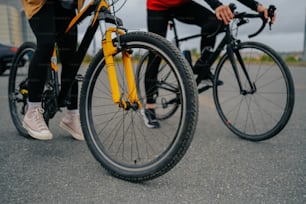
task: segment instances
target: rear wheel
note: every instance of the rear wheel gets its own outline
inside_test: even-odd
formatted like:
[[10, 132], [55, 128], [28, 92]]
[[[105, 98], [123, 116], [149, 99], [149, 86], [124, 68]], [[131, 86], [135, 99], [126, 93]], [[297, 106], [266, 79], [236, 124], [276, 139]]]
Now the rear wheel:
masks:
[[[164, 174], [174, 167], [181, 159], [186, 152], [192, 140], [196, 128], [198, 109], [198, 98], [195, 83], [192, 76], [191, 70], [187, 62], [175, 47], [157, 35], [143, 32], [133, 32], [120, 36], [121, 51], [126, 50], [130, 52], [135, 74], [140, 60], [143, 55], [149, 51], [156, 54], [161, 60], [160, 64], [166, 72], [159, 72], [157, 77], [162, 77], [163, 73], [168, 73], [167, 82], [163, 87], [159, 87], [160, 94], [167, 96], [167, 94], [178, 96], [179, 105], [174, 114], [170, 117], [160, 122], [161, 127], [156, 129], [147, 128], [144, 124], [141, 112], [141, 107], [136, 107], [125, 110], [121, 108], [112, 101], [112, 94], [110, 90], [107, 70], [102, 51], [97, 54], [91, 64], [85, 76], [81, 92], [80, 108], [82, 126], [85, 138], [90, 150], [103, 167], [116, 177], [126, 180], [136, 182], [155, 178]], [[119, 52], [114, 56], [117, 75], [120, 87], [122, 98], [125, 98], [127, 93], [124, 70], [121, 59], [121, 52]], [[144, 89], [144, 84], [137, 81], [137, 89]], [[141, 80], [143, 76], [139, 75], [137, 79]], [[113, 43], [117, 44], [116, 39]], [[146, 105], [142, 102], [142, 106]]]
[[[171, 75], [172, 70], [169, 70], [168, 65], [169, 64], [161, 64], [158, 70], [159, 74], [158, 75], [157, 82], [156, 86], [158, 87], [158, 91], [156, 99], [156, 108], [155, 106], [156, 118], [159, 120], [163, 120], [167, 119], [172, 116], [176, 112], [180, 105], [179, 94], [175, 89], [170, 88], [171, 86], [169, 82], [169, 78]], [[146, 104], [146, 94], [144, 86], [145, 80], [145, 74], [148, 68], [149, 52], [143, 54], [137, 64], [136, 72], [137, 90], [141, 100], [143, 104]]]
[[9, 99], [9, 105], [11, 117], [16, 128], [21, 135], [27, 137], [28, 135], [27, 131], [23, 128], [22, 124], [23, 118], [26, 112], [27, 108], [28, 90], [27, 86], [28, 78], [28, 73], [29, 65], [36, 47], [35, 43], [27, 42], [22, 44], [18, 50], [13, 60], [12, 66], [10, 70], [9, 79], [8, 93]]

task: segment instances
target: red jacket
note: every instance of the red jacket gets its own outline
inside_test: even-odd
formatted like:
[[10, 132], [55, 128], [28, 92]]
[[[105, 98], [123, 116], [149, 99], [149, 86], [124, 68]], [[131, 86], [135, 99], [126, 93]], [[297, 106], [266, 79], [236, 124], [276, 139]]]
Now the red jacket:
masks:
[[[147, 0], [147, 9], [150, 10], [167, 10], [174, 7], [180, 6], [185, 3], [191, 2], [193, 0]], [[245, 5], [255, 11], [257, 11], [257, 8], [259, 3], [255, 0], [237, 0], [241, 3]], [[209, 4], [212, 9], [214, 10], [219, 6], [223, 4], [218, 0], [205, 0], [205, 2]]]
[[150, 10], [166, 10], [173, 7], [176, 7], [188, 2], [190, 2], [193, 0], [147, 0], [147, 8]]

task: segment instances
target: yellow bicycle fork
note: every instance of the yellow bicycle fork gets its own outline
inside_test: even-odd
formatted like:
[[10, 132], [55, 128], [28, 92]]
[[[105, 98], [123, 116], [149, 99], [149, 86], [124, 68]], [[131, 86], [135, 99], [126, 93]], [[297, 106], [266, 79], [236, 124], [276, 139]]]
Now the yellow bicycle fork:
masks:
[[141, 108], [141, 103], [139, 99], [137, 94], [135, 81], [133, 69], [132, 65], [131, 56], [128, 50], [124, 50], [122, 53], [123, 66], [125, 73], [126, 81], [128, 89], [127, 95], [125, 97], [121, 94], [117, 77], [116, 70], [114, 63], [114, 56], [117, 52], [117, 48], [113, 44], [112, 38], [112, 34], [116, 32], [121, 35], [126, 32], [116, 28], [112, 27], [107, 29], [104, 40], [102, 40], [102, 44], [105, 61], [109, 80], [112, 96], [113, 102], [118, 105], [122, 108], [126, 110], [130, 108], [139, 109]]

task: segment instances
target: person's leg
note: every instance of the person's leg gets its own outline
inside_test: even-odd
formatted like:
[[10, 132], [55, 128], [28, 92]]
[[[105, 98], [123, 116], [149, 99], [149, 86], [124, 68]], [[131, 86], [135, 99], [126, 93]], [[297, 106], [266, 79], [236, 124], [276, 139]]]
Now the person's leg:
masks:
[[74, 80], [78, 70], [78, 66], [73, 64], [73, 56], [75, 56], [77, 45], [77, 26], [65, 35], [64, 32], [68, 26], [71, 20], [75, 15], [75, 10], [69, 10], [64, 8], [58, 3], [56, 7], [56, 27], [59, 34], [57, 38], [57, 42], [59, 53], [60, 58], [62, 66], [61, 75], [61, 89], [59, 97], [60, 106], [67, 106], [67, 108], [71, 110], [78, 109], [78, 83]]
[[76, 51], [77, 43], [77, 30], [76, 28], [70, 31], [69, 34], [64, 34], [64, 32], [71, 20], [75, 15], [75, 11], [72, 9], [67, 9], [63, 8], [60, 4], [57, 4], [56, 15], [56, 24], [58, 33], [60, 33], [57, 40], [58, 47], [62, 66], [61, 79], [61, 90], [59, 96], [59, 100], [60, 106], [67, 106], [67, 110], [65, 114], [60, 123], [60, 127], [61, 127], [72, 135], [74, 139], [80, 140], [84, 140], [84, 138], [81, 127], [80, 122], [78, 106], [78, 83], [75, 79], [76, 74], [78, 70], [78, 66], [73, 64], [73, 57]]
[[29, 90], [29, 102], [41, 102], [42, 93], [43, 91], [47, 75], [47, 72], [50, 66], [50, 58], [51, 58], [54, 45], [56, 37], [55, 30], [54, 16], [53, 9], [53, 4], [47, 2], [44, 7], [35, 15], [29, 20], [30, 25], [35, 36], [37, 40], [37, 47], [35, 51], [29, 67], [29, 80], [28, 84]]
[[202, 32], [203, 36], [201, 40], [201, 50], [205, 47], [210, 46], [208, 47], [213, 47], [215, 43], [215, 37], [208, 39], [206, 39], [208, 35], [209, 35], [215, 32], [221, 25], [220, 21], [215, 17], [215, 14], [208, 9], [199, 4], [195, 2], [189, 2], [191, 3], [187, 3], [180, 7], [174, 8], [172, 10], [173, 13], [175, 18], [180, 21], [187, 24], [196, 25], [200, 27]]
[[[160, 64], [160, 58], [154, 55], [154, 53], [150, 53], [149, 56], [149, 60], [146, 73], [145, 74], [145, 88], [146, 92], [147, 104], [148, 108], [154, 108], [152, 104], [155, 104], [155, 98], [157, 93], [156, 86], [157, 77], [159, 64]], [[148, 31], [151, 32], [155, 33], [162, 36], [162, 37], [166, 37], [168, 21], [169, 21], [169, 13], [166, 11], [157, 11], [147, 10], [147, 21]]]
[[[157, 90], [156, 86], [158, 71], [159, 66], [161, 59], [153, 53], [150, 53], [148, 63], [147, 69], [145, 75], [145, 79], [146, 103], [145, 108], [142, 112], [144, 119], [146, 125], [150, 128], [158, 128], [161, 126], [156, 119], [155, 112], [155, 102], [157, 95]], [[169, 13], [166, 11], [157, 11], [147, 10], [147, 21], [148, 31], [161, 35], [162, 37], [166, 37], [168, 21], [169, 19]]]
[[216, 38], [215, 36], [207, 37], [218, 30], [222, 24], [221, 23], [210, 10], [195, 2], [190, 2], [180, 7], [172, 9], [175, 16], [175, 18], [182, 22], [199, 26], [203, 35], [201, 39], [201, 56], [194, 65], [193, 70], [195, 74], [201, 74], [201, 79], [205, 79], [211, 77], [210, 67], [206, 63], [208, 59], [212, 53], [211, 51], [215, 44]]
[[42, 9], [29, 20], [30, 25], [36, 37], [37, 41], [37, 47], [35, 51], [29, 67], [28, 79], [29, 101], [28, 105], [29, 105], [27, 112], [24, 118], [23, 125], [28, 132], [30, 136], [34, 138], [43, 140], [47, 140], [52, 138], [52, 134], [49, 130], [44, 120], [42, 115], [43, 111], [41, 107], [41, 99], [47, 75], [48, 68], [50, 67], [50, 61], [56, 36], [55, 32], [54, 13], [54, 6], [53, 2], [46, 2]]

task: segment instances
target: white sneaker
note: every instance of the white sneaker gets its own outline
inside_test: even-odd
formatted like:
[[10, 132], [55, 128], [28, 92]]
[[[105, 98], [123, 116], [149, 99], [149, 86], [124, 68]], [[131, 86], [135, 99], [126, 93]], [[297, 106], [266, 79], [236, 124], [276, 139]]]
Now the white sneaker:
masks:
[[141, 109], [141, 114], [142, 114], [145, 125], [149, 128], [160, 128], [160, 125], [156, 118], [155, 110], [153, 109]]
[[82, 130], [80, 122], [80, 118], [79, 113], [73, 112], [67, 112], [63, 118], [62, 119], [60, 123], [60, 127], [67, 131], [67, 132], [71, 134], [71, 135], [74, 139], [83, 141], [84, 140], [84, 136]]
[[53, 136], [51, 132], [49, 131], [48, 126], [47, 126], [43, 117], [44, 110], [40, 107], [32, 107], [34, 108], [29, 108], [24, 118], [23, 122], [23, 126], [27, 131], [30, 136], [36, 139], [43, 140], [51, 140]]

